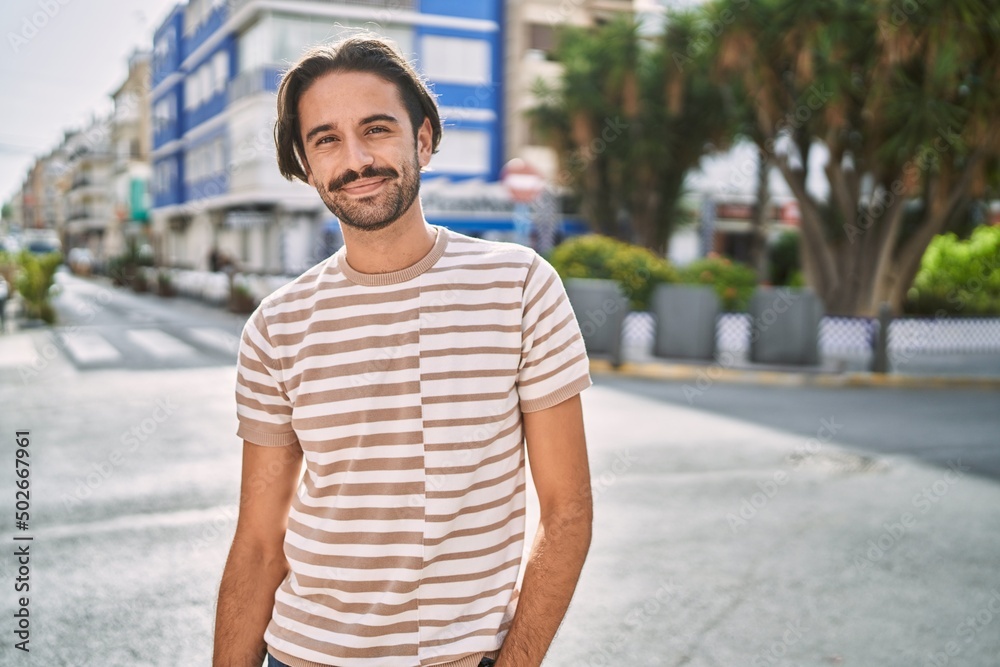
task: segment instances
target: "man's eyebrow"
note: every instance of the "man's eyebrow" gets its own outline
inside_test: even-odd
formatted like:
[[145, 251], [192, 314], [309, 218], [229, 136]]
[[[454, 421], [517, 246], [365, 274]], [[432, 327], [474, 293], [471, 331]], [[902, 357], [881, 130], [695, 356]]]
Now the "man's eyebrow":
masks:
[[304, 141], [308, 143], [315, 135], [324, 132], [334, 130], [336, 129], [334, 125], [329, 123], [325, 123], [317, 126], [311, 129], [307, 134]]
[[[364, 118], [358, 123], [361, 126], [380, 121], [399, 125], [399, 120], [393, 115], [382, 113], [377, 113]], [[305, 138], [305, 142], [309, 142], [315, 135], [328, 131], [336, 130], [336, 126], [331, 123], [324, 123], [313, 128], [308, 132]]]
[[380, 122], [378, 121], [393, 123], [398, 125], [399, 121], [395, 116], [383, 113], [379, 113], [368, 116], [360, 121], [359, 125], [366, 125], [375, 122]]

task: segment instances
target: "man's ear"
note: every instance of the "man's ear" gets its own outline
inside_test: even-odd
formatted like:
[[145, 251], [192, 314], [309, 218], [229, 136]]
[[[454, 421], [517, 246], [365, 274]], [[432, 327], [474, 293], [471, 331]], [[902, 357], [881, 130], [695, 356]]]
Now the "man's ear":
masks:
[[300, 150], [297, 145], [294, 149], [294, 154], [300, 165], [304, 173], [306, 178], [304, 179], [310, 186], [315, 187], [312, 173], [307, 160], [304, 155], [304, 151]]
[[421, 168], [426, 167], [429, 163], [433, 153], [433, 132], [429, 118], [425, 118], [417, 134], [417, 148], [419, 164]]

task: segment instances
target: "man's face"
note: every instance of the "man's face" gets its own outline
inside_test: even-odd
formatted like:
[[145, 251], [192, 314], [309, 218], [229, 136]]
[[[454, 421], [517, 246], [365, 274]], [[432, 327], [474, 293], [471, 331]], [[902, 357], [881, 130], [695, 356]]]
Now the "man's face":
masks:
[[344, 224], [360, 230], [372, 231], [388, 227], [412, 208], [419, 191], [419, 172], [430, 160], [431, 133], [429, 121], [425, 121], [415, 140], [411, 123], [395, 85], [369, 73], [335, 72], [319, 77], [300, 98], [298, 109], [309, 183], [315, 187], [328, 208]]

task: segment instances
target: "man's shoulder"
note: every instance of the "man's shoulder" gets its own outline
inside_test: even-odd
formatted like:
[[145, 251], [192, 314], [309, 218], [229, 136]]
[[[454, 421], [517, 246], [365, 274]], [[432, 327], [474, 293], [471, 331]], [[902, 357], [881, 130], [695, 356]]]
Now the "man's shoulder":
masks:
[[449, 243], [440, 265], [442, 269], [495, 269], [504, 268], [528, 270], [541, 258], [532, 248], [515, 243], [486, 240], [468, 236], [452, 230], [444, 229], [444, 233], [449, 234]]

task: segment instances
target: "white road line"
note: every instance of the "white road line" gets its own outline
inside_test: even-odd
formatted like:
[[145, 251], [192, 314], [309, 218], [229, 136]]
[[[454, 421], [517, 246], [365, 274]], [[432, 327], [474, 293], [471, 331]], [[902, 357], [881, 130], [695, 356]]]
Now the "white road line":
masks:
[[0, 337], [0, 367], [35, 366], [39, 357], [30, 334], [7, 334]]
[[140, 347], [153, 356], [160, 359], [196, 356], [198, 350], [168, 334], [156, 329], [137, 329], [127, 331], [126, 336], [131, 342]]
[[238, 351], [240, 342], [239, 338], [220, 329], [209, 327], [193, 327], [188, 329], [189, 335], [196, 340], [205, 345], [229, 354], [236, 355]]
[[97, 333], [87, 332], [76, 332], [74, 333], [59, 333], [60, 339], [75, 362], [81, 364], [112, 362], [121, 359], [121, 353], [105, 339]]

